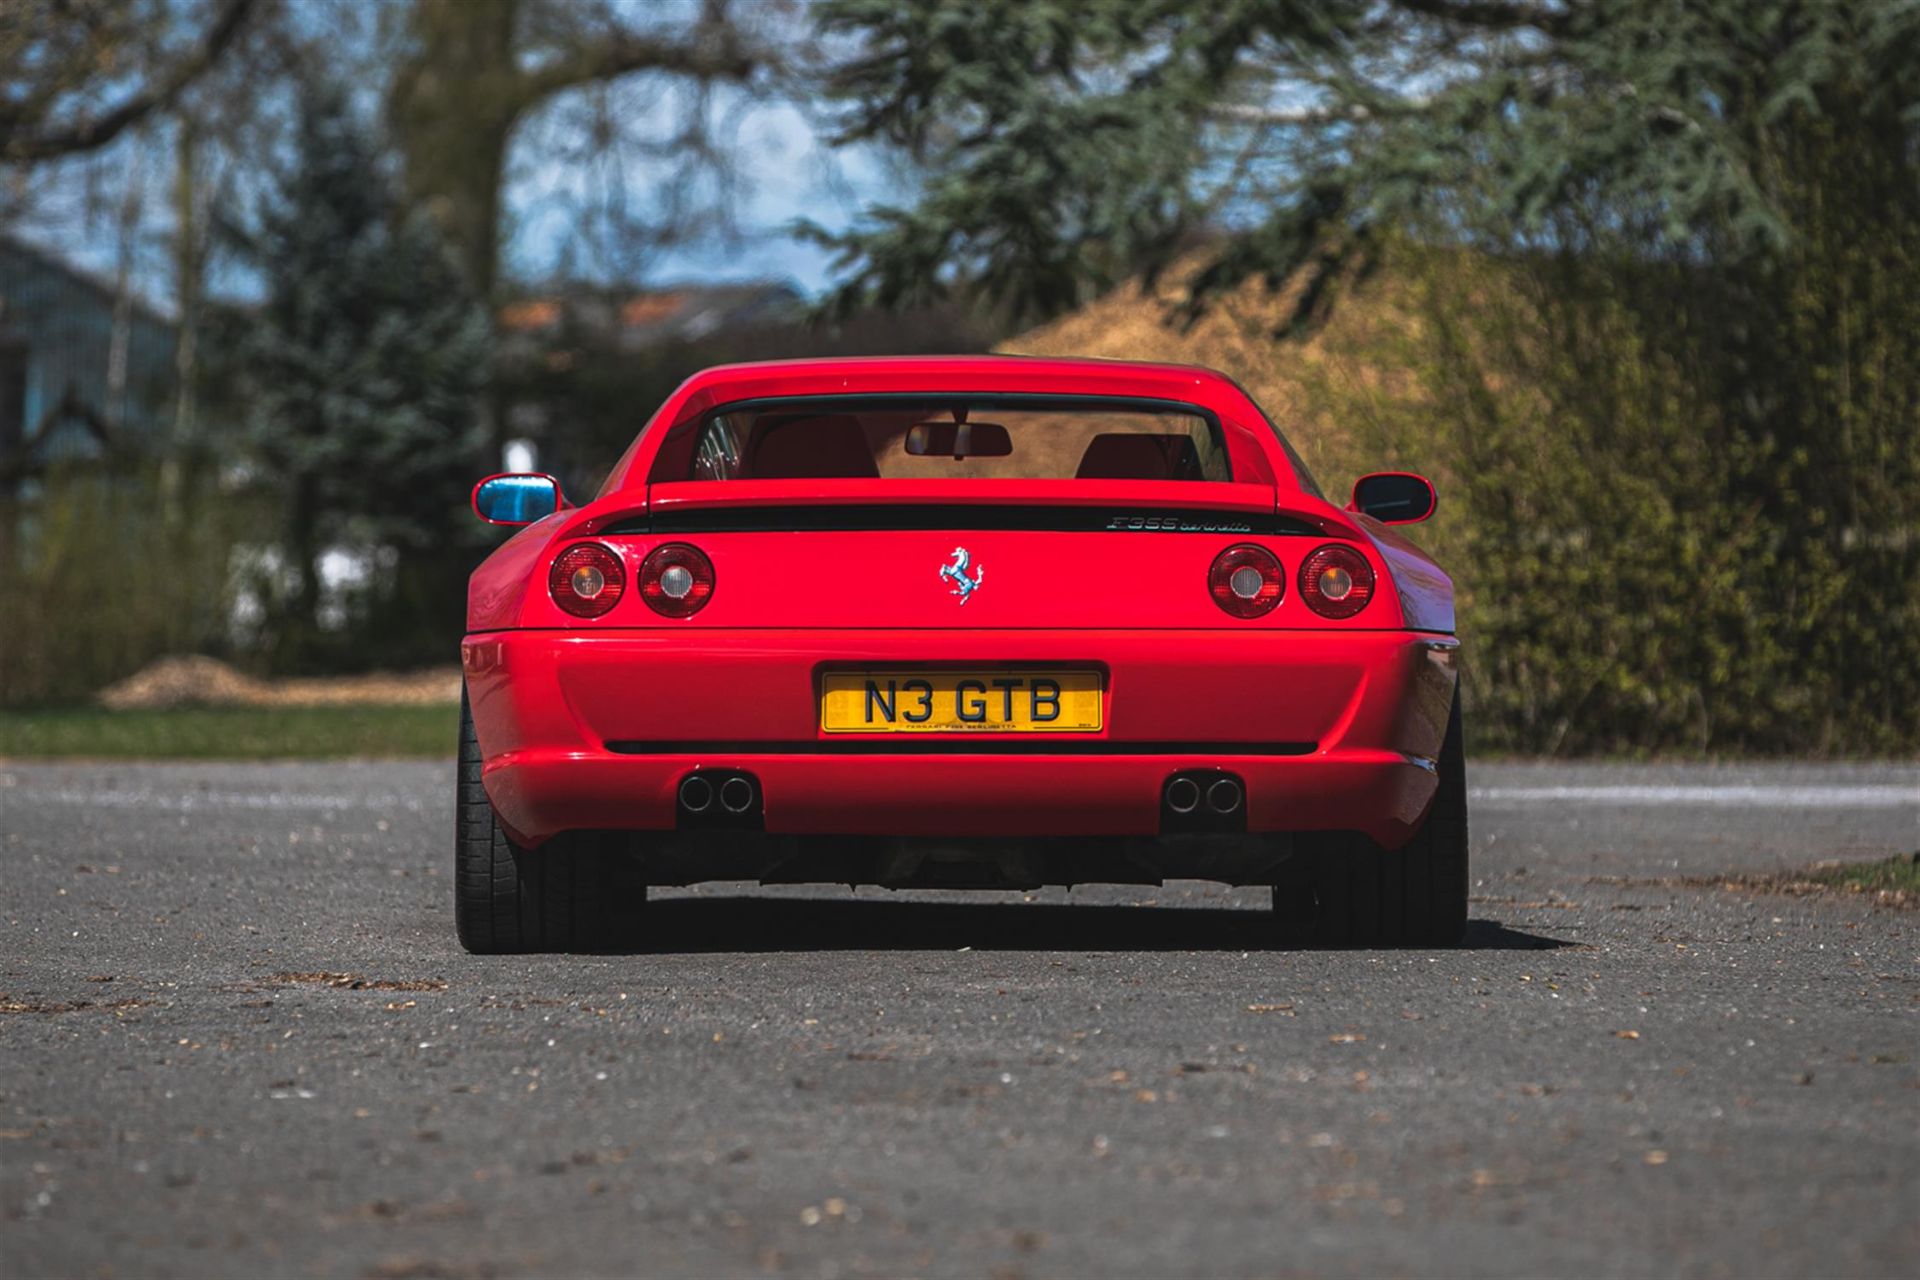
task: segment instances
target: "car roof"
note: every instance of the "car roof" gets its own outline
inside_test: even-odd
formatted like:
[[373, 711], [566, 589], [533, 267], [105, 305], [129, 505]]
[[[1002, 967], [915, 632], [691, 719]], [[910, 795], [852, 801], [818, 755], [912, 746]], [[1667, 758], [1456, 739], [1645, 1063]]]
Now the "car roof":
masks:
[[1281, 446], [1276, 429], [1240, 386], [1224, 374], [1197, 366], [1139, 361], [1000, 355], [929, 355], [804, 358], [716, 366], [691, 375], [663, 404], [610, 473], [602, 493], [645, 484], [658, 453], [679, 428], [727, 405], [759, 400], [857, 395], [903, 396], [954, 393], [985, 397], [1022, 395], [1155, 400], [1194, 406], [1218, 416], [1224, 426], [1245, 436], [1262, 457], [1261, 470], [1270, 477], [1284, 471], [1291, 481], [1296, 469]]
[[725, 398], [734, 388], [751, 388], [754, 395], [772, 394], [785, 384], [795, 395], [878, 389], [899, 390], [907, 379], [917, 380], [923, 390], [987, 390], [989, 381], [1006, 391], [1071, 391], [1089, 394], [1149, 394], [1155, 386], [1172, 395], [1189, 394], [1202, 387], [1239, 389], [1226, 375], [1198, 366], [1145, 361], [992, 354], [951, 355], [824, 357], [746, 362], [711, 367], [693, 375], [680, 389], [688, 395]]

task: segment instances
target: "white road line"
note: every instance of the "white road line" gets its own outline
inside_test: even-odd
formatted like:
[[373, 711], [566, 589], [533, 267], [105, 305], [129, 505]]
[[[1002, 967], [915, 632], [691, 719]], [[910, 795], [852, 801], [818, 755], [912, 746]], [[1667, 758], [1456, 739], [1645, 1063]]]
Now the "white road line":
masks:
[[1570, 803], [1627, 807], [1672, 806], [1797, 809], [1812, 808], [1886, 809], [1913, 806], [1920, 809], [1920, 786], [1885, 784], [1844, 786], [1792, 785], [1618, 785], [1518, 787], [1514, 786], [1469, 787], [1469, 799], [1491, 805], [1522, 807]]
[[71, 789], [53, 790], [23, 789], [11, 792], [0, 792], [0, 804], [15, 796], [24, 801], [75, 805], [98, 808], [147, 809], [168, 812], [235, 810], [305, 810], [402, 809], [417, 811], [423, 807], [420, 798], [386, 794], [346, 795], [318, 793], [197, 791], [173, 793], [120, 789]]
[[[1838, 786], [1800, 785], [1628, 785], [1490, 786], [1469, 788], [1469, 799], [1491, 806], [1528, 807], [1561, 804], [1630, 807], [1683, 806], [1716, 808], [1835, 809], [1920, 808], [1920, 786], [1889, 784]], [[11, 800], [115, 809], [147, 809], [166, 812], [241, 810], [259, 811], [387, 809], [422, 810], [422, 798], [391, 793], [355, 795], [321, 793], [196, 791], [169, 793], [127, 789], [0, 790], [0, 806]]]

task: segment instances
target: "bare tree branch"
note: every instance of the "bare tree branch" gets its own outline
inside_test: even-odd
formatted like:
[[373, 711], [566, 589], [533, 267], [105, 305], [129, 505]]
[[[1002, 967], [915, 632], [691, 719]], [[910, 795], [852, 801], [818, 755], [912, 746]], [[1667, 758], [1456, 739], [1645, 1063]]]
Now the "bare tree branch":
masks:
[[528, 107], [566, 89], [649, 69], [671, 72], [699, 79], [745, 80], [763, 65], [764, 59], [742, 41], [732, 26], [701, 24], [690, 40], [673, 40], [646, 33], [622, 31], [521, 74], [515, 90], [519, 101]]
[[62, 126], [0, 137], [0, 161], [15, 163], [40, 161], [101, 148], [145, 116], [170, 105], [179, 95], [214, 64], [239, 33], [257, 0], [226, 0], [200, 45], [156, 80], [107, 112]]

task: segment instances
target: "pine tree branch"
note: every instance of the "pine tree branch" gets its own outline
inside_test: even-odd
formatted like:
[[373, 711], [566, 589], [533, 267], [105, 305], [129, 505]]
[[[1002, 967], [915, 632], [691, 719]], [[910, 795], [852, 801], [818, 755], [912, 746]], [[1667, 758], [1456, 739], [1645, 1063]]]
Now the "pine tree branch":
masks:
[[1269, 107], [1247, 104], [1214, 104], [1206, 109], [1210, 117], [1244, 124], [1286, 126], [1311, 126], [1362, 123], [1384, 117], [1416, 115], [1430, 105], [1433, 98], [1423, 95], [1398, 101], [1390, 108], [1372, 108], [1360, 103], [1331, 107]]
[[199, 47], [156, 81], [108, 112], [58, 128], [0, 139], [0, 161], [15, 163], [41, 161], [97, 149], [106, 145], [127, 128], [154, 112], [166, 108], [189, 86], [209, 69], [239, 34], [257, 0], [227, 0]]
[[1571, 26], [1568, 12], [1531, 4], [1510, 2], [1506, 0], [1390, 0], [1394, 6], [1409, 13], [1487, 30], [1504, 31], [1530, 27], [1551, 34], [1563, 32]]

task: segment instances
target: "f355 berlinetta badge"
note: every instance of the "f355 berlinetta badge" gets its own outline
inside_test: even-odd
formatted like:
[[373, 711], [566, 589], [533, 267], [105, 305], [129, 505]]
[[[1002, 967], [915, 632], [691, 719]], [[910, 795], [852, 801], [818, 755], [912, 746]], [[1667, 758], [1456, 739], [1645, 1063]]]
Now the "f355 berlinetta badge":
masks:
[[963, 546], [952, 551], [952, 563], [940, 566], [939, 577], [952, 581], [951, 592], [959, 598], [960, 605], [964, 605], [981, 585], [984, 577], [984, 567], [976, 568], [970, 578], [967, 572], [970, 564], [970, 553]]

